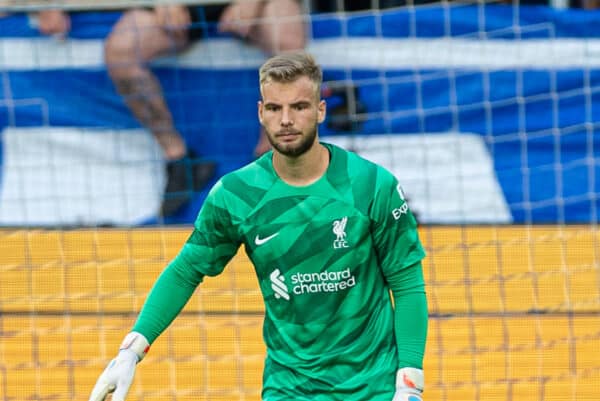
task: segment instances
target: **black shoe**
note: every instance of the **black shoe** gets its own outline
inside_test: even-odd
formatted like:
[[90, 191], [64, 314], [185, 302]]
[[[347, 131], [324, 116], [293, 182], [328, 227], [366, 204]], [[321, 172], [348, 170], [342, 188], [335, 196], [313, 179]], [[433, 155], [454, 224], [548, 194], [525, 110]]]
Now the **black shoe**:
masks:
[[193, 152], [188, 152], [188, 154], [180, 159], [167, 162], [166, 170], [167, 174], [167, 183], [165, 189], [161, 211], [161, 216], [169, 216], [174, 214], [192, 199], [194, 192], [202, 190], [207, 183], [211, 180], [215, 173], [216, 169], [216, 163], [198, 158]]

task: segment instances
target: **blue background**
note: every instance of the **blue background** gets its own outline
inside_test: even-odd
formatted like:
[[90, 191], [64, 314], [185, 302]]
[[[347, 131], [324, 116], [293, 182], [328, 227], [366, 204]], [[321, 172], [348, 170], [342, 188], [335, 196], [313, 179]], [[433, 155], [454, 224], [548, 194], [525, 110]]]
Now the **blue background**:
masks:
[[[587, 68], [555, 69], [525, 69], [486, 71], [474, 69], [391, 69], [383, 71], [350, 68], [345, 70], [325, 69], [325, 80], [353, 80], [370, 115], [357, 135], [388, 133], [394, 135], [456, 131], [482, 135], [493, 159], [497, 176], [516, 223], [589, 223], [598, 219], [600, 184], [600, 138], [596, 133], [600, 115], [600, 70]], [[464, 37], [476, 40], [519, 40], [565, 38], [599, 38], [600, 15], [597, 11], [559, 10], [543, 7], [490, 6], [430, 7], [420, 9], [387, 11], [378, 16], [366, 13], [351, 16], [318, 15], [312, 21], [313, 40], [341, 37], [344, 31], [354, 37]], [[218, 162], [218, 176], [250, 162], [257, 138], [256, 101], [259, 96], [256, 69], [225, 70], [169, 67], [156, 68], [177, 125], [191, 147], [201, 154]], [[82, 127], [134, 128], [139, 126], [115, 91], [105, 69], [73, 69], [0, 71], [3, 77], [0, 93], [0, 127], [69, 126]], [[71, 39], [100, 39], [105, 37], [120, 14], [116, 12], [73, 13]], [[25, 15], [15, 15], [0, 20], [0, 37], [36, 37], [40, 34], [29, 26]], [[191, 205], [166, 222], [171, 223], [192, 223], [205, 196], [205, 192], [199, 193]], [[45, 98], [48, 108], [47, 120], [40, 105], [5, 107], [10, 95], [11, 99]], [[323, 124], [321, 136], [341, 134]], [[515, 29], [515, 22], [532, 27], [524, 30]]]

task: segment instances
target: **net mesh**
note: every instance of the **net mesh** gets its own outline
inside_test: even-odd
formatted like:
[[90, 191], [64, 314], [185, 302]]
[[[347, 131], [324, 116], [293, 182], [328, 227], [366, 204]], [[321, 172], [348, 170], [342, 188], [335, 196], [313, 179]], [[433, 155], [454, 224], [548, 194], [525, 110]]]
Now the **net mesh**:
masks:
[[[588, 226], [500, 227], [440, 226], [420, 228], [428, 256], [425, 263], [431, 318], [425, 365], [428, 398], [441, 400], [470, 399], [474, 400], [543, 399], [594, 400], [600, 372], [597, 353], [600, 337], [598, 250], [598, 231]], [[115, 352], [157, 275], [186, 239], [189, 230], [164, 228], [119, 230], [3, 230], [3, 258], [0, 289], [2, 341], [1, 345], [3, 396], [7, 399], [85, 399], [98, 375]], [[174, 323], [156, 342], [138, 370], [130, 395], [131, 399], [224, 400], [259, 400], [264, 351], [261, 337], [262, 303], [251, 265], [241, 252], [220, 277], [206, 280]]]
[[[600, 235], [598, 231], [597, 145], [594, 138], [596, 85], [593, 68], [541, 71], [522, 66], [476, 67], [469, 69], [442, 69], [408, 43], [409, 55], [391, 61], [415, 65], [395, 75], [383, 68], [365, 77], [348, 67], [333, 73], [336, 82], [350, 82], [362, 90], [374, 88], [382, 100], [366, 112], [350, 107], [348, 118], [384, 133], [384, 143], [364, 142], [356, 135], [331, 137], [364, 154], [382, 153], [390, 168], [403, 170], [406, 157], [421, 167], [417, 176], [405, 176], [402, 182], [423, 224], [419, 230], [428, 255], [424, 262], [431, 319], [425, 360], [426, 400], [596, 400], [600, 371]], [[0, 232], [0, 395], [5, 400], [86, 400], [93, 385], [131, 326], [154, 280], [186, 240], [191, 228], [158, 225], [151, 227], [111, 228], [3, 228]], [[218, 278], [207, 278], [180, 315], [157, 341], [139, 368], [128, 398], [135, 400], [259, 400], [264, 353], [261, 332], [263, 307], [252, 265], [241, 251]], [[481, 121], [479, 135], [496, 161], [495, 172], [503, 182], [511, 181], [508, 206], [517, 225], [501, 221], [500, 207], [481, 198], [481, 172], [466, 165], [478, 148], [453, 137], [431, 140], [425, 134], [443, 120], [451, 130], [471, 132], [470, 115]], [[506, 37], [526, 47], [526, 36], [554, 31], [548, 23], [522, 26], [518, 23], [492, 32], [486, 30], [483, 4], [476, 37], [496, 39]], [[494, 210], [488, 224], [430, 224], [448, 214], [464, 222], [477, 207]], [[395, 145], [391, 136], [404, 120], [413, 120], [414, 140]], [[464, 98], [463, 82], [473, 79], [481, 81], [477, 98]], [[442, 8], [444, 27], [450, 38], [453, 7]], [[417, 8], [410, 8], [409, 31], [418, 35]], [[465, 43], [446, 41], [439, 51], [450, 55]], [[1, 70], [3, 94], [18, 76]], [[564, 116], [563, 110], [573, 107], [582, 110], [574, 121]], [[537, 91], [526, 84], [542, 79], [550, 90]], [[511, 116], [515, 124], [505, 127], [497, 124], [498, 115]], [[51, 123], [55, 109], [44, 106], [44, 125]], [[409, 105], [398, 109], [393, 102], [401, 92]], [[435, 92], [447, 95], [440, 104], [431, 100], [431, 85]], [[494, 50], [484, 42], [474, 49], [492, 56]], [[542, 179], [553, 188], [547, 194], [534, 184]], [[564, 77], [577, 73], [576, 83], [564, 88]], [[527, 57], [531, 48], [517, 47], [517, 57]], [[21, 127], [17, 112], [6, 125]], [[441, 174], [431, 174], [443, 160], [456, 162], [443, 165]], [[440, 195], [439, 187], [459, 195], [455, 198]], [[509, 48], [498, 61], [511, 64]], [[571, 44], [571, 60], [579, 56], [577, 44]], [[336, 56], [351, 57], [351, 44]], [[577, 214], [574, 207], [589, 204], [586, 213]], [[576, 191], [573, 183], [583, 181], [584, 191]], [[489, 219], [489, 214], [477, 214], [474, 221]], [[34, 61], [39, 53], [43, 48], [31, 47]], [[377, 17], [376, 32], [386, 31]], [[0, 105], [30, 104], [4, 100]], [[342, 24], [346, 36], [353, 26]], [[526, 60], [537, 64], [537, 56]], [[479, 182], [474, 189], [465, 184]], [[317, 43], [311, 49], [320, 54]]]

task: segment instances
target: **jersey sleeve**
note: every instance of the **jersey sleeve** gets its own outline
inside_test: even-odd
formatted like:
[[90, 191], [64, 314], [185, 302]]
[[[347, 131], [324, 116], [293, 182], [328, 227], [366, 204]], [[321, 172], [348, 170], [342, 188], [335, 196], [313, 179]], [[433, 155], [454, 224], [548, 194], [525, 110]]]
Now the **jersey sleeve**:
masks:
[[394, 176], [386, 170], [381, 168], [378, 172], [374, 198], [370, 210], [370, 215], [372, 222], [372, 230], [376, 249], [384, 275], [388, 276], [396, 271], [415, 264], [425, 257], [425, 252], [419, 239], [416, 220], [407, 203], [400, 185]]
[[168, 265], [155, 282], [139, 314], [135, 324], [132, 330], [140, 333], [144, 335], [151, 345], [177, 316], [191, 297], [196, 287], [202, 280], [203, 276], [190, 274], [186, 267], [175, 260]]
[[422, 369], [427, 337], [428, 325], [428, 308], [421, 262], [399, 271], [392, 275], [386, 277], [393, 295], [394, 303], [394, 328], [398, 353], [398, 368], [411, 367]]
[[183, 259], [185, 263], [201, 274], [209, 276], [215, 276], [221, 273], [227, 264], [237, 252], [240, 245], [240, 240], [229, 212], [230, 208], [227, 199], [227, 193], [219, 181], [211, 190], [204, 203], [195, 222], [193, 231], [177, 257]]
[[192, 296], [194, 291], [206, 275], [211, 276], [219, 274], [237, 251], [239, 245], [236, 240], [235, 231], [232, 226], [224, 197], [220, 190], [218, 183], [210, 192], [195, 222], [194, 230], [178, 254], [168, 265], [158, 278], [150, 292], [132, 330], [142, 333], [151, 344], [170, 324], [180, 312]]
[[394, 327], [399, 360], [398, 368], [413, 367], [422, 369], [428, 326], [428, 309], [421, 263], [425, 253], [418, 236], [416, 219], [408, 206], [401, 187], [393, 175], [382, 169], [379, 173], [375, 196], [372, 209], [373, 229], [376, 249], [384, 275], [394, 298]]

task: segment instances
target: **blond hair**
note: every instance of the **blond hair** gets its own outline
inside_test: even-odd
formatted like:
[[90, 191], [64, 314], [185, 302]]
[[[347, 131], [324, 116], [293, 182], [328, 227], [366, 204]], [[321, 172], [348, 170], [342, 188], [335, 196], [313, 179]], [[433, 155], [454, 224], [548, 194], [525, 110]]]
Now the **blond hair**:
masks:
[[310, 54], [303, 52], [293, 52], [291, 53], [284, 53], [273, 57], [267, 60], [261, 67], [259, 71], [260, 86], [262, 87], [267, 82], [289, 83], [294, 81], [303, 76], [308, 77], [311, 81], [315, 83], [318, 98], [320, 95], [320, 91], [322, 80], [322, 70], [315, 60]]

